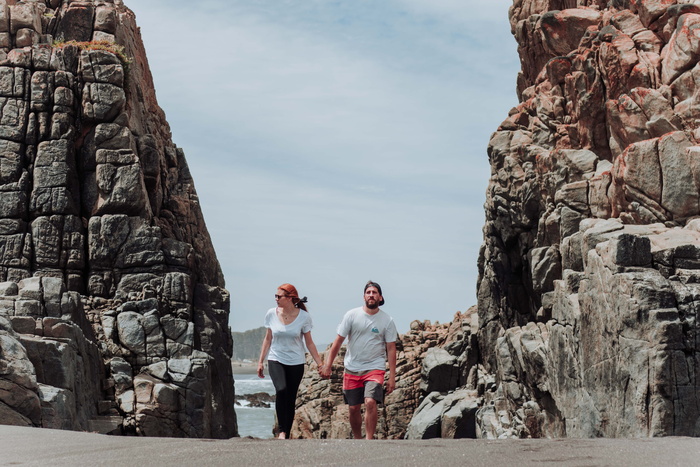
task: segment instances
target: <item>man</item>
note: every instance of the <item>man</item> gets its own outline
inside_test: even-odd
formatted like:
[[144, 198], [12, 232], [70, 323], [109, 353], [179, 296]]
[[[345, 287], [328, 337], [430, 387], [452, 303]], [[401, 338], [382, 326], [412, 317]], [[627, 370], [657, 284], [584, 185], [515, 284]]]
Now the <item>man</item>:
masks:
[[370, 280], [364, 287], [364, 306], [350, 310], [344, 316], [337, 330], [338, 334], [332, 345], [325, 363], [321, 370], [321, 375], [325, 378], [330, 377], [333, 363], [346, 337], [349, 339], [344, 360], [343, 394], [346, 402], [349, 406], [349, 417], [354, 439], [362, 439], [362, 404], [365, 403], [365, 429], [366, 439], [374, 439], [378, 416], [377, 403], [383, 403], [385, 374], [387, 359], [389, 366], [389, 375], [386, 386], [386, 395], [395, 390], [396, 362], [396, 344], [397, 332], [393, 319], [379, 308], [385, 303], [380, 285]]

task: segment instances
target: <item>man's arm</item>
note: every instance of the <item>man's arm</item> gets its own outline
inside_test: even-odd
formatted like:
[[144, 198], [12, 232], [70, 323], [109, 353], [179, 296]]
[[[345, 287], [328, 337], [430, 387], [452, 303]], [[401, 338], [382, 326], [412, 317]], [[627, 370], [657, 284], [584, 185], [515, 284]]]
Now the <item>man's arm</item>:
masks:
[[389, 367], [389, 376], [386, 388], [386, 393], [389, 394], [395, 390], [396, 384], [396, 342], [387, 342], [386, 345], [387, 355]]
[[335, 359], [343, 343], [345, 338], [339, 335], [337, 335], [328, 353], [328, 357], [325, 359], [325, 363], [322, 368], [320, 372], [322, 377], [329, 378], [331, 374], [332, 370], [332, 366]]

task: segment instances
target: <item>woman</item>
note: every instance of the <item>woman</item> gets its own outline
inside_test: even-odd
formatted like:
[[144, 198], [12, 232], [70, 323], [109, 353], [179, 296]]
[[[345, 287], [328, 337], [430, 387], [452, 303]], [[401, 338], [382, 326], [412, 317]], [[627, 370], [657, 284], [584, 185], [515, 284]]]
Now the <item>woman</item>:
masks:
[[257, 372], [260, 378], [264, 378], [264, 359], [268, 356], [268, 370], [276, 391], [276, 411], [279, 429], [279, 439], [285, 439], [289, 437], [294, 418], [297, 392], [304, 372], [305, 354], [303, 339], [309, 352], [320, 369], [322, 362], [311, 336], [312, 321], [305, 305], [307, 298], [300, 299], [296, 288], [290, 284], [284, 284], [279, 287], [275, 296], [277, 307], [269, 310], [265, 317], [264, 326], [268, 329], [262, 345]]

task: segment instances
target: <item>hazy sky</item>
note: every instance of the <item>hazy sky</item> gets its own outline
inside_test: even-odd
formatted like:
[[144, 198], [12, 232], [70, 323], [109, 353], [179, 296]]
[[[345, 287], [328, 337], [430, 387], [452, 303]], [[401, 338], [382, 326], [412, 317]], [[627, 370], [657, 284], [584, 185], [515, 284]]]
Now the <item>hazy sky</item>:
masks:
[[386, 303], [383, 309], [395, 318], [400, 333], [408, 331], [411, 320], [451, 321], [456, 311], [463, 311], [476, 303], [477, 255], [482, 240], [483, 206], [489, 171], [486, 147], [490, 136], [517, 101], [514, 88], [519, 64], [507, 17], [509, 0], [124, 0], [136, 14], [154, 78], [158, 100], [170, 124], [175, 144], [184, 149], [231, 298], [231, 327], [235, 332], [260, 327], [278, 285], [289, 281], [308, 299], [317, 344], [330, 343], [344, 311], [362, 304], [363, 285], [370, 279], [381, 283]]

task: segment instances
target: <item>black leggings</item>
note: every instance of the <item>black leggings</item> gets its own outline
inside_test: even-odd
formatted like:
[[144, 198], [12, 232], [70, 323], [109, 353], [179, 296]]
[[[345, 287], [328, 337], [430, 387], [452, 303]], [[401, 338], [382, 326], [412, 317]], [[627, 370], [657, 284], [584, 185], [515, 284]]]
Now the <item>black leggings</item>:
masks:
[[276, 398], [275, 405], [279, 430], [285, 433], [287, 438], [289, 438], [295, 414], [295, 408], [297, 393], [304, 371], [304, 364], [294, 365], [285, 365], [273, 360], [268, 360], [268, 365], [269, 373], [276, 391]]

